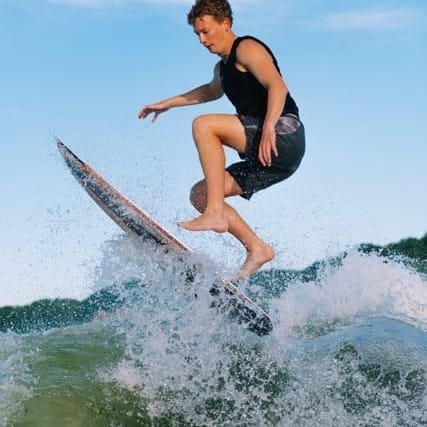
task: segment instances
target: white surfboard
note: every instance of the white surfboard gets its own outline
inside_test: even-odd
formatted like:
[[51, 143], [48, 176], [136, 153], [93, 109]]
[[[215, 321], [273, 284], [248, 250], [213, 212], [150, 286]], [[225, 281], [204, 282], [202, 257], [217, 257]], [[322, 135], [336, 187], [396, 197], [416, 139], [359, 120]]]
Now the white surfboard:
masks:
[[[122, 194], [86, 163], [79, 159], [61, 140], [57, 139], [58, 148], [66, 164], [73, 175], [91, 197], [111, 219], [129, 235], [148, 238], [160, 245], [164, 245], [178, 254], [192, 252], [187, 246], [134, 203]], [[268, 315], [232, 282], [225, 280], [221, 283], [229, 296], [227, 303], [237, 315], [236, 317], [252, 331], [260, 335], [267, 335], [272, 329], [272, 323]]]

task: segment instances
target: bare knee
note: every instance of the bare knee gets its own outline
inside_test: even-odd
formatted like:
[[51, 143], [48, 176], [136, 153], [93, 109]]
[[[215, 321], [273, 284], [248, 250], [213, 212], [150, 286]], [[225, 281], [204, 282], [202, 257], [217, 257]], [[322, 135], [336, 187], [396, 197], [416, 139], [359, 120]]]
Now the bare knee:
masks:
[[193, 120], [192, 125], [192, 131], [193, 137], [196, 143], [203, 140], [202, 136], [203, 137], [204, 137], [208, 134], [212, 134], [213, 130], [211, 126], [210, 125], [210, 119], [209, 115], [200, 115]]
[[192, 204], [198, 211], [202, 213], [205, 210], [207, 202], [207, 198], [206, 185], [204, 180], [202, 180], [195, 184], [192, 188], [190, 194], [190, 200]]

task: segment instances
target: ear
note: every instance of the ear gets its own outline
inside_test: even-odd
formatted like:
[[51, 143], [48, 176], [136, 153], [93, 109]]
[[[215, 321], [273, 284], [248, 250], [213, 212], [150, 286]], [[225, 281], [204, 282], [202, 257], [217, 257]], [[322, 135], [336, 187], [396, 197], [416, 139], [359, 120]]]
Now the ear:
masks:
[[232, 23], [230, 18], [227, 17], [223, 19], [223, 24], [226, 31], [229, 31], [231, 29]]

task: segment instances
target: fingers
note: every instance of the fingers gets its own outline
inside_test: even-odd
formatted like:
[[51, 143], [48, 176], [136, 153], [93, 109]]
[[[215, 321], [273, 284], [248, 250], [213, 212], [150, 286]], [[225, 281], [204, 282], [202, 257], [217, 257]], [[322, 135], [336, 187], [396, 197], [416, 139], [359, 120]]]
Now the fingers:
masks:
[[152, 121], [153, 122], [155, 121], [160, 112], [156, 109], [150, 106], [145, 106], [138, 114], [138, 118], [140, 119], [144, 119], [152, 113], [154, 114]]
[[138, 114], [138, 118], [140, 119], [144, 119], [151, 112], [149, 108], [148, 107], [144, 107], [143, 110], [142, 108]]
[[261, 164], [265, 167], [270, 167], [272, 163], [272, 155], [278, 157], [278, 151], [276, 143], [276, 134], [274, 126], [267, 126], [269, 127], [264, 127], [260, 141], [258, 153], [258, 158]]
[[159, 115], [161, 113], [158, 111], [154, 111], [153, 117], [151, 122], [154, 123]]
[[261, 164], [265, 167], [270, 167], [272, 163], [272, 153], [277, 158], [279, 154], [277, 149], [276, 142], [275, 140], [269, 141], [262, 140], [260, 143], [258, 155], [259, 160]]
[[275, 138], [273, 142], [272, 140], [272, 145], [271, 149], [275, 156], [276, 157], [280, 156], [279, 155], [279, 154], [277, 147]]
[[144, 119], [150, 115], [151, 114], [153, 114], [153, 117], [152, 122], [156, 121], [157, 117], [162, 113], [168, 110], [169, 106], [168, 108], [164, 103], [156, 103], [158, 104], [154, 104], [148, 105], [141, 109], [139, 113], [138, 114], [138, 118], [140, 119]]
[[265, 145], [260, 144], [259, 151], [259, 160], [264, 167], [271, 166], [271, 151], [265, 147]]

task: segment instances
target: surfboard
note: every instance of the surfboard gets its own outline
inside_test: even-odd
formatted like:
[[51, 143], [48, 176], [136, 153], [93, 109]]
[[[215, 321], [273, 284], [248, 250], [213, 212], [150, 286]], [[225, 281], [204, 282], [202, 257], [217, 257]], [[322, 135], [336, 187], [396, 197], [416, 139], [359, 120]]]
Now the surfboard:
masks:
[[[97, 172], [73, 153], [61, 140], [57, 138], [57, 146], [65, 162], [72, 174], [98, 206], [124, 231], [129, 235], [136, 237], [141, 237], [150, 239], [157, 244], [161, 245], [177, 254], [191, 253], [191, 249], [166, 229], [150, 215], [115, 188]], [[231, 281], [223, 279], [220, 285], [216, 284], [211, 290], [211, 294], [221, 297], [212, 305], [225, 307], [242, 323], [250, 330], [261, 336], [269, 334], [273, 327], [272, 322], [267, 313], [242, 291]], [[221, 286], [226, 294], [221, 296]]]

